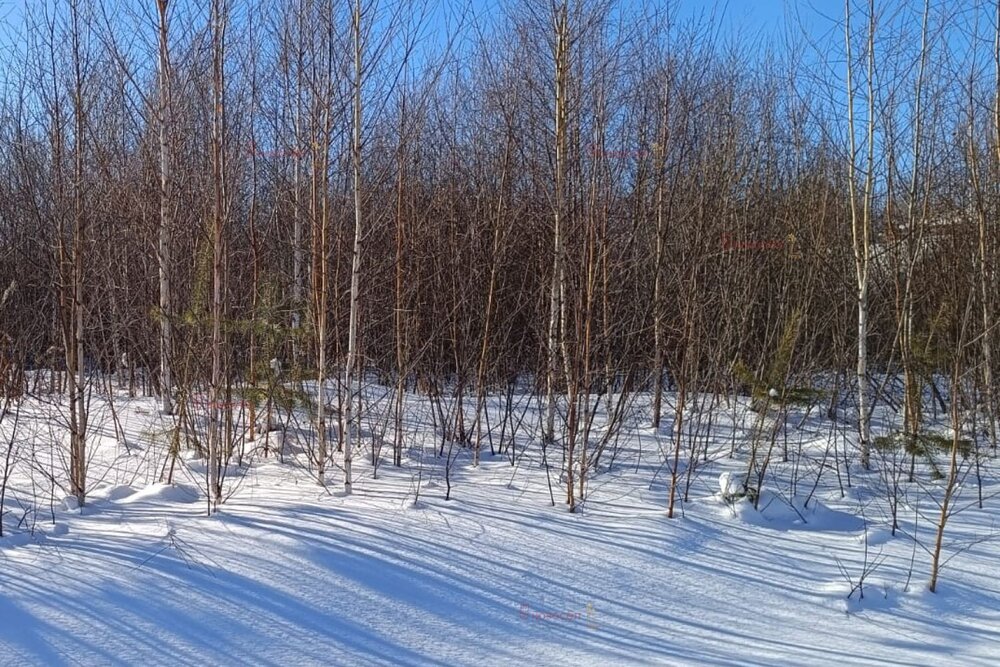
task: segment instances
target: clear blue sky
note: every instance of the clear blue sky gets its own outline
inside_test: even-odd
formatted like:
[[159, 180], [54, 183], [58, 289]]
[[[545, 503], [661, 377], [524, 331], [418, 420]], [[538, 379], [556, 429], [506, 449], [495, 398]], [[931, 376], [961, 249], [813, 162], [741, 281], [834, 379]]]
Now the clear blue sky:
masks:
[[[623, 9], [645, 2], [674, 2], [681, 20], [698, 17], [709, 19], [719, 30], [717, 36], [723, 41], [738, 37], [765, 48], [770, 44], [779, 45], [786, 34], [791, 34], [797, 40], [803, 32], [809, 38], [823, 44], [829, 43], [830, 33], [841, 18], [843, 10], [842, 0], [616, 0]], [[425, 31], [426, 47], [433, 49], [436, 42], [435, 31], [439, 33], [454, 26], [454, 13], [469, 2], [476, 11], [489, 11], [490, 6], [495, 8], [508, 0], [426, 0], [433, 9]], [[26, 8], [35, 4], [50, 3], [56, 0], [0, 0], [0, 63], [12, 57], [10, 52], [11, 46], [23, 32], [23, 25]], [[205, 6], [208, 0], [171, 0], [175, 5]], [[153, 0], [129, 0], [149, 7], [149, 15], [153, 16]], [[231, 0], [233, 8], [237, 8], [242, 0]], [[451, 22], [445, 18], [449, 13], [453, 16]], [[113, 4], [122, 0], [107, 0]], [[334, 3], [348, 0], [329, 0]]]
[[[832, 16], [838, 16], [842, 10], [837, 0], [814, 0], [810, 2], [790, 0], [678, 0], [678, 7], [683, 16], [692, 16], [700, 13], [722, 15], [721, 27], [725, 36], [739, 33], [767, 35], [782, 31], [787, 18], [797, 25], [800, 16], [810, 31], [818, 27], [820, 12], [829, 11]], [[23, 19], [24, 7], [30, 2], [39, 0], [0, 0], [0, 42], [9, 43], [11, 30], [17, 31]], [[625, 5], [630, 0], [621, 0]]]

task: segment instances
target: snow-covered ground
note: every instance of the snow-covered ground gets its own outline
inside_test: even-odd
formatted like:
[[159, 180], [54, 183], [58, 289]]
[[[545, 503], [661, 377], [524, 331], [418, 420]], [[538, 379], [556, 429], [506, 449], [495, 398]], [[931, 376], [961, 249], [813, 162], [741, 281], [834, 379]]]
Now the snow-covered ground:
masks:
[[[433, 430], [413, 421], [402, 468], [383, 460], [374, 479], [370, 459], [358, 452], [353, 496], [340, 494], [342, 474], [334, 469], [328, 491], [318, 487], [290, 441], [284, 462], [258, 456], [226, 480], [231, 495], [216, 515], [206, 517], [201, 461], [180, 463], [172, 486], [158, 484], [166, 445], [153, 435], [163, 426], [151, 399], [117, 400], [130, 451], [115, 437], [108, 411], [96, 397], [89, 502], [82, 510], [48, 500], [53, 494], [41, 471], [61, 438], [54, 407], [34, 400], [21, 405], [18, 460], [5, 503], [5, 537], [0, 540], [0, 664], [361, 664], [472, 665], [763, 664], [996, 665], [1000, 660], [1000, 539], [995, 539], [998, 481], [984, 479], [985, 510], [975, 506], [976, 489], [967, 488], [946, 533], [946, 564], [938, 594], [927, 593], [934, 481], [914, 483], [900, 509], [901, 533], [890, 536], [879, 474], [853, 470], [849, 488], [818, 445], [832, 432], [819, 418], [789, 423], [794, 462], [772, 465], [759, 513], [744, 501], [731, 506], [720, 497], [720, 473], [745, 471], [745, 456], [727, 457], [733, 441], [746, 435], [719, 416], [709, 462], [693, 474], [690, 495], [673, 520], [665, 516], [671, 456], [669, 420], [659, 434], [634, 422], [623, 433], [615, 462], [605, 456], [577, 513], [566, 512], [557, 449], [550, 449], [548, 473], [537, 445], [520, 440], [514, 462], [486, 450], [478, 468], [463, 451], [452, 473], [452, 500], [445, 501], [444, 465]], [[804, 504], [822, 464], [826, 469], [808, 505]], [[863, 600], [852, 588], [867, 570]], [[789, 485], [795, 469], [800, 479], [794, 496]]]

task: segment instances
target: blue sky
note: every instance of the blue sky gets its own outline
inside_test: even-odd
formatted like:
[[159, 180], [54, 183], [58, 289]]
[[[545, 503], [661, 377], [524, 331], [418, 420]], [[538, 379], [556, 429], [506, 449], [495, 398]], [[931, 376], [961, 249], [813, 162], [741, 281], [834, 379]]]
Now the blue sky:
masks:
[[[843, 10], [842, 0], [615, 0], [618, 6], [626, 9], [643, 3], [672, 2], [681, 20], [699, 17], [712, 19], [711, 23], [718, 28], [717, 36], [722, 42], [739, 38], [762, 49], [772, 45], [779, 46], [789, 32], [797, 42], [802, 30], [811, 38], [826, 44]], [[443, 32], [454, 25], [454, 15], [470, 5], [476, 12], [488, 12], [509, 0], [424, 0], [432, 9], [424, 34], [424, 48], [434, 50], [446, 41]], [[65, 0], [0, 0], [0, 61], [23, 58], [24, 43], [19, 44], [18, 53], [11, 54], [11, 47], [22, 33], [26, 8], [42, 3], [65, 2]], [[122, 2], [131, 2], [145, 7], [152, 21], [154, 0], [92, 0], [107, 3], [108, 8]], [[176, 6], [205, 7], [208, 0], [170, 0]], [[241, 0], [230, 0], [234, 9], [239, 9]], [[344, 3], [349, 0], [328, 0], [332, 2]]]
[[23, 7], [27, 0], [0, 0], [0, 31], [5, 33], [9, 31], [11, 25], [18, 22], [23, 11]]
[[[732, 35], [738, 32], [766, 35], [774, 31], [780, 31], [785, 24], [786, 16], [791, 15], [793, 22], [797, 22], [795, 15], [799, 15], [814, 27], [818, 13], [824, 6], [836, 17], [841, 11], [839, 3], [832, 0], [816, 0], [810, 3], [792, 0], [721, 0], [717, 2], [701, 0], [678, 0], [678, 8], [683, 15], [690, 16], [703, 12], [721, 14], [723, 18], [722, 25], [723, 33]], [[0, 36], [3, 42], [9, 42], [11, 30], [16, 30], [23, 18], [24, 8], [28, 3], [36, 0], [0, 0]], [[627, 4], [629, 0], [622, 0]]]
[[781, 27], [784, 23], [786, 4], [785, 0], [734, 0], [715, 2], [708, 2], [696, 0], [680, 0], [678, 6], [681, 12], [690, 15], [696, 15], [702, 12], [708, 14], [723, 15], [722, 28], [731, 33], [741, 30], [768, 32]]

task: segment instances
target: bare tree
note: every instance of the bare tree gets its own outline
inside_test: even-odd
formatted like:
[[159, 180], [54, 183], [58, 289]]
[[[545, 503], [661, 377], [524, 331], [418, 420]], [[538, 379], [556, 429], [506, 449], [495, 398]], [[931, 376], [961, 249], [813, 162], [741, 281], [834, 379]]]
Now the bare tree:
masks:
[[223, 448], [222, 415], [224, 405], [229, 408], [229, 402], [224, 395], [226, 384], [223, 365], [224, 345], [223, 325], [225, 296], [224, 281], [225, 232], [228, 213], [228, 197], [226, 177], [227, 165], [225, 95], [225, 62], [226, 32], [228, 24], [228, 0], [212, 0], [211, 12], [212, 66], [212, 129], [211, 133], [212, 179], [211, 251], [212, 256], [211, 337], [211, 376], [209, 398], [210, 421], [208, 439], [208, 465], [209, 513], [222, 502], [222, 474]]
[[353, 446], [351, 430], [354, 426], [352, 395], [356, 360], [358, 355], [358, 319], [360, 288], [360, 272], [363, 234], [362, 187], [362, 105], [363, 65], [362, 0], [355, 0], [352, 15], [352, 38], [354, 59], [353, 66], [352, 129], [351, 156], [354, 211], [354, 235], [351, 253], [348, 341], [344, 371], [344, 384], [347, 396], [344, 406], [342, 423], [344, 445], [345, 493], [350, 494], [352, 489], [352, 468]]
[[159, 132], [159, 216], [158, 264], [159, 268], [160, 371], [161, 411], [168, 416], [173, 413], [172, 386], [170, 363], [172, 343], [171, 270], [172, 258], [171, 174], [170, 170], [171, 160], [169, 139], [171, 104], [170, 92], [171, 80], [169, 42], [168, 10], [169, 0], [156, 0], [158, 19], [158, 70], [159, 92], [158, 118]]
[[857, 176], [858, 145], [856, 136], [854, 63], [852, 45], [854, 38], [851, 30], [852, 0], [845, 0], [845, 39], [847, 55], [846, 85], [849, 149], [847, 174], [851, 215], [850, 219], [855, 269], [857, 308], [857, 344], [856, 369], [859, 441], [862, 465], [868, 469], [870, 457], [870, 418], [868, 372], [869, 300], [869, 279], [872, 247], [872, 209], [874, 193], [875, 119], [875, 36], [876, 14], [873, 0], [868, 1], [865, 57], [867, 64], [865, 105], [866, 109], [864, 179], [859, 203]]

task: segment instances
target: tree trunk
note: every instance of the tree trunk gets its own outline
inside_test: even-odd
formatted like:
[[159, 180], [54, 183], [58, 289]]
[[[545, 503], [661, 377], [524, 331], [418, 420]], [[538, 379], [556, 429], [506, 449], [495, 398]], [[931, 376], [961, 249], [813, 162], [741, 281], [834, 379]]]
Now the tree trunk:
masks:
[[168, 34], [167, 11], [169, 0], [157, 0], [159, 23], [159, 135], [159, 214], [159, 229], [158, 250], [160, 339], [159, 337], [161, 411], [165, 416], [173, 413], [171, 368], [170, 364], [172, 340], [171, 266], [172, 256], [172, 222], [170, 212], [171, 199], [170, 150], [168, 135], [170, 120], [170, 64]]
[[352, 441], [353, 415], [351, 398], [358, 342], [357, 337], [358, 320], [360, 263], [362, 246], [361, 141], [362, 107], [362, 69], [361, 0], [356, 0], [353, 13], [354, 70], [352, 153], [354, 210], [354, 235], [351, 266], [348, 346], [344, 372], [346, 399], [344, 403], [344, 445], [345, 493], [350, 494], [352, 490]]

